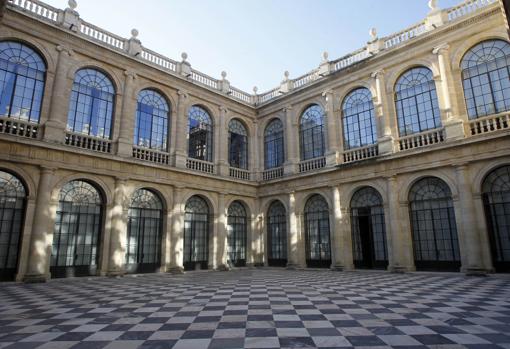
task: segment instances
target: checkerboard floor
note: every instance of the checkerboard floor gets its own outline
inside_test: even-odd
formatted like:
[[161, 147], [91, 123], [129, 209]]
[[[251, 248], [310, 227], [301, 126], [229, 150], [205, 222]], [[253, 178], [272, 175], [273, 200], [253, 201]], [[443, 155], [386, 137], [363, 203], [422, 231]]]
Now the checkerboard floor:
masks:
[[419, 273], [393, 274], [385, 272], [340, 272], [325, 270], [246, 269], [227, 272], [193, 272], [182, 275], [152, 274], [114, 278], [85, 278], [52, 280], [45, 284], [0, 283], [0, 348], [66, 349], [71, 348], [143, 349], [258, 348], [446, 348], [510, 348], [510, 275], [493, 275], [485, 278], [467, 277], [460, 274]]

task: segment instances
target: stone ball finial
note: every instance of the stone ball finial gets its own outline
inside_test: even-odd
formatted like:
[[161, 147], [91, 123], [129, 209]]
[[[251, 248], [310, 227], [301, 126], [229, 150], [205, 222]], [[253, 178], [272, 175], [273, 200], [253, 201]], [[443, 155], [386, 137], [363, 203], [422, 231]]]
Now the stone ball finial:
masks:
[[375, 28], [371, 28], [369, 31], [369, 33], [371, 41], [375, 41], [377, 38], [377, 29]]
[[188, 56], [189, 55], [185, 52], [184, 51], [181, 55], [181, 57], [183, 61], [183, 62], [187, 60]]
[[257, 94], [258, 90], [258, 87], [256, 86], [254, 86], [253, 89], [254, 94]]
[[428, 4], [428, 8], [429, 7], [431, 11], [436, 11], [438, 8], [437, 0], [429, 0]]
[[290, 75], [289, 71], [285, 71], [284, 74], [285, 79], [287, 80], [288, 79]]
[[133, 38], [137, 38], [138, 34], [139, 36], [139, 31], [137, 29], [133, 28], [131, 31], [131, 34]]
[[221, 76], [224, 80], [226, 78], [227, 74], [227, 72], [226, 71], [222, 71], [221, 74]]
[[69, 0], [68, 3], [69, 8], [73, 10], [75, 10], [77, 8], [77, 4], [76, 0]]
[[326, 51], [324, 51], [322, 55], [323, 61], [328, 61], [329, 53]]

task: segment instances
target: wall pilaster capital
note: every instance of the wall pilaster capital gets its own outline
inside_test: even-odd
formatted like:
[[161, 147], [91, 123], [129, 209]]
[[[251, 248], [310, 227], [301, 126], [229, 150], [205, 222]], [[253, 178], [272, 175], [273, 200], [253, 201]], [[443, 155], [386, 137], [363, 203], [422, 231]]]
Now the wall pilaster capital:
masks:
[[384, 69], [380, 69], [373, 72], [372, 72], [370, 76], [375, 79], [377, 79], [384, 78], [385, 72], [385, 70]]
[[74, 50], [69, 47], [60, 44], [56, 46], [56, 50], [61, 54], [62, 54], [66, 55], [70, 57], [74, 55], [76, 55], [75, 54]]
[[432, 50], [432, 52], [434, 55], [438, 55], [442, 54], [447, 53], [450, 47], [449, 44], [445, 43], [442, 44], [436, 47]]
[[218, 108], [220, 112], [222, 115], [226, 115], [228, 112], [228, 108], [224, 106], [219, 106], [219, 108]]
[[41, 174], [47, 174], [51, 175], [52, 174], [56, 171], [56, 167], [49, 166], [45, 165], [41, 165], [39, 166]]
[[118, 175], [114, 177], [116, 185], [119, 184], [119, 185], [124, 184], [129, 180], [129, 177], [124, 175]]
[[459, 163], [453, 164], [453, 165], [456, 171], [461, 172], [465, 171], [468, 167], [469, 162], [461, 162], [463, 163]]
[[138, 77], [137, 76], [136, 72], [135, 72], [131, 70], [126, 70], [125, 69], [124, 74], [128, 80], [134, 80]]
[[327, 100], [325, 101], [329, 101], [332, 97], [334, 93], [334, 91], [333, 90], [329, 88], [322, 92], [321, 96]]
[[186, 92], [182, 90], [178, 90], [177, 93], [180, 99], [187, 99], [189, 98], [189, 94]]
[[287, 105], [285, 106], [284, 106], [282, 110], [283, 110], [283, 112], [287, 113], [292, 111], [293, 108], [292, 105]]

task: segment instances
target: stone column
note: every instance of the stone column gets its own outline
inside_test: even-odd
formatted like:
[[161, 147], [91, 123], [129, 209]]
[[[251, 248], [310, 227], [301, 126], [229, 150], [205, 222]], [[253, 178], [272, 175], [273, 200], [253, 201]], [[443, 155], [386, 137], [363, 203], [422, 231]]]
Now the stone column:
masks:
[[339, 163], [340, 153], [339, 155], [340, 145], [340, 141], [342, 138], [338, 132], [338, 125], [339, 121], [337, 117], [334, 113], [334, 95], [332, 90], [326, 90], [322, 95], [325, 99], [326, 103], [326, 107], [325, 112], [326, 116], [325, 125], [327, 126], [326, 133], [327, 148], [326, 153], [326, 160], [327, 166], [335, 166]]
[[172, 251], [170, 255], [170, 264], [167, 268], [167, 272], [182, 273], [184, 270], [183, 266], [184, 250], [184, 213], [185, 215], [184, 209], [183, 194], [184, 188], [175, 186], [173, 194], [172, 224], [171, 239], [170, 247]]
[[287, 268], [292, 269], [300, 267], [304, 267], [305, 264], [301, 257], [301, 253], [300, 248], [301, 248], [300, 237], [301, 234], [300, 229], [300, 217], [296, 211], [296, 203], [295, 192], [290, 192], [288, 195], [288, 204], [289, 210], [288, 215], [289, 219], [288, 226], [288, 251], [287, 255], [288, 257]]
[[188, 95], [186, 92], [179, 90], [178, 94], [176, 129], [175, 135], [176, 141], [174, 160], [175, 166], [181, 168], [186, 168], [186, 160], [188, 156], [188, 129], [187, 131], [188, 123], [188, 119], [186, 107], [187, 105]]
[[251, 179], [259, 181], [263, 179], [261, 173], [263, 170], [263, 166], [264, 156], [263, 152], [260, 151], [261, 147], [259, 133], [259, 129], [260, 125], [258, 120], [253, 120], [253, 132], [249, 134], [248, 147], [249, 169], [251, 172]]
[[225, 193], [218, 193], [218, 209], [217, 216], [215, 220], [216, 229], [215, 254], [215, 269], [222, 270], [228, 269], [227, 258], [227, 232], [226, 228], [227, 220], [225, 202]]
[[30, 247], [28, 260], [27, 271], [22, 281], [29, 282], [46, 282], [50, 277], [49, 269], [51, 254], [53, 231], [53, 218], [54, 213], [51, 208], [51, 191], [53, 187], [54, 168], [41, 167], [37, 192], [35, 212], [34, 216], [30, 241]]
[[331, 256], [332, 260], [331, 269], [336, 270], [344, 270], [344, 244], [341, 228], [342, 224], [342, 216], [340, 200], [340, 193], [338, 187], [332, 186], [331, 188], [333, 200], [333, 206], [331, 211], [330, 218], [331, 223], [330, 225], [331, 247]]
[[138, 75], [132, 71], [126, 70], [124, 72], [125, 78], [120, 122], [119, 137], [117, 144], [117, 155], [125, 157], [132, 157], [133, 151], [133, 145], [137, 145], [137, 141], [134, 141], [134, 129], [136, 124], [135, 120], [137, 116], [136, 114], [137, 104], [136, 98], [134, 95], [134, 82]]
[[455, 97], [454, 92], [455, 90], [450, 78], [452, 74], [449, 57], [449, 44], [443, 44], [435, 48], [431, 51], [437, 56], [440, 75], [440, 91], [441, 97], [438, 101], [442, 102], [441, 115], [442, 124], [444, 125], [447, 140], [452, 140], [461, 139], [465, 137], [464, 130], [463, 121], [459, 119], [459, 114], [458, 110], [453, 110], [452, 101]]
[[456, 219], [458, 227], [458, 236], [460, 248], [462, 264], [461, 270], [469, 275], [484, 274], [487, 272], [487, 268], [484, 266], [481, 248], [481, 232], [474, 204], [473, 192], [470, 178], [465, 164], [461, 164], [456, 167], [456, 171], [457, 183], [459, 191], [459, 207], [458, 212], [461, 214], [456, 214]]
[[386, 73], [382, 69], [375, 72], [370, 76], [375, 79], [376, 94], [375, 98], [376, 102], [374, 105], [377, 123], [378, 140], [379, 154], [389, 154], [394, 152], [394, 136], [391, 123], [389, 105], [385, 87], [386, 85], [384, 73]]
[[43, 139], [48, 142], [62, 143], [65, 137], [64, 134], [66, 127], [69, 104], [71, 87], [72, 82], [67, 75], [71, 65], [71, 61], [70, 57], [74, 55], [74, 51], [71, 49], [62, 45], [58, 45], [56, 49], [58, 53], [55, 77], [53, 85], [48, 119], [44, 125], [44, 135]]
[[163, 210], [165, 218], [163, 228], [162, 234], [161, 259], [161, 265], [160, 272], [166, 272], [171, 265], [172, 243], [172, 233], [173, 201], [173, 187], [170, 188], [172, 189], [168, 189], [164, 196], [167, 205], [165, 210]]
[[297, 124], [294, 120], [294, 118], [292, 106], [288, 105], [283, 109], [285, 116], [285, 138], [286, 160], [284, 164], [284, 174], [292, 174], [297, 172], [297, 166], [299, 162], [299, 143], [298, 139], [299, 135], [299, 129]]
[[389, 214], [385, 216], [388, 245], [392, 246], [387, 250], [393, 254], [389, 259], [390, 264], [387, 268], [393, 272], [402, 272], [409, 271], [414, 269], [414, 264], [409, 253], [412, 248], [412, 241], [410, 241], [411, 232], [403, 229], [403, 224], [405, 207], [400, 204], [398, 194], [400, 190], [395, 176], [387, 177], [387, 188], [389, 208]]
[[215, 132], [214, 149], [215, 158], [217, 162], [218, 172], [220, 175], [228, 177], [229, 175], [228, 148], [229, 144], [228, 137], [229, 139], [228, 128], [226, 124], [228, 109], [223, 106], [219, 106], [219, 116], [217, 128], [217, 132]]
[[117, 276], [124, 275], [125, 271], [126, 259], [127, 237], [127, 212], [125, 209], [125, 204], [128, 199], [126, 194], [127, 184], [127, 179], [117, 177], [115, 180], [114, 196], [110, 214], [111, 218], [110, 241], [108, 275], [111, 276]]

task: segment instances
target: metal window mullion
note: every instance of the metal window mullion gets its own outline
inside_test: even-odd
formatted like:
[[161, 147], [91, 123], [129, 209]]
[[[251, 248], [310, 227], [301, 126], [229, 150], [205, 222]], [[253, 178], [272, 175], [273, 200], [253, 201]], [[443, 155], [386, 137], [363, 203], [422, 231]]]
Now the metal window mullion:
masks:
[[75, 91], [77, 95], [76, 101], [75, 104], [75, 109], [74, 113], [73, 120], [72, 132], [76, 132], [76, 120], [78, 109], [78, 103], [81, 93], [77, 91]]
[[13, 87], [9, 104], [9, 110], [8, 117], [11, 117], [12, 115], [13, 105], [14, 95], [15, 97], [17, 82], [19, 73], [18, 75], [17, 71], [15, 72], [13, 72], [14, 78]]
[[[4, 263], [3, 265], [5, 269], [7, 266], [8, 261], [10, 253], [10, 247], [12, 239], [13, 232], [12, 231], [13, 222], [15, 215], [16, 210], [16, 206], [15, 204], [13, 210], [13, 214], [9, 222], [10, 222], [10, 226], [8, 230], [8, 236], [7, 249]], [[2, 209], [2, 219], [0, 222], [1, 224], [4, 220], [5, 209], [6, 208]], [[21, 237], [18, 238], [18, 242], [19, 244], [19, 240]]]

